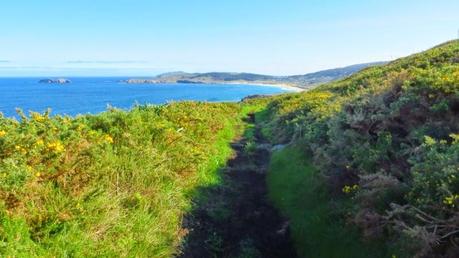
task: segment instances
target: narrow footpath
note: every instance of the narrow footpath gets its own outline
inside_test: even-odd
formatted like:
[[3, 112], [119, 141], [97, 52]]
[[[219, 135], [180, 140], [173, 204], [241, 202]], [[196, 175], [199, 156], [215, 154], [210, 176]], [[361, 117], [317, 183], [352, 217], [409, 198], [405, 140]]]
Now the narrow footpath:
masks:
[[[271, 147], [261, 136], [260, 129], [256, 128], [254, 135], [249, 139], [244, 138], [232, 144], [235, 154], [222, 171], [223, 183], [215, 187], [202, 189], [204, 195], [207, 199], [201, 201], [193, 211], [185, 217], [182, 227], [189, 232], [179, 257], [188, 258], [227, 257], [274, 257], [285, 258], [297, 257], [290, 238], [288, 223], [270, 203], [267, 196], [266, 175], [269, 164]], [[248, 121], [254, 123], [253, 114]]]

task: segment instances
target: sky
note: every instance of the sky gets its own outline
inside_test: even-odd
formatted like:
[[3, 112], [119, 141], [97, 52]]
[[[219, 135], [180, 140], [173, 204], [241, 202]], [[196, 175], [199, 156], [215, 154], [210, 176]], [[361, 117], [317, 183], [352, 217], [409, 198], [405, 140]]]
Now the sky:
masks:
[[0, 77], [29, 76], [147, 76], [170, 71], [205, 72], [215, 71], [246, 72], [280, 75], [303, 74], [320, 70], [367, 62], [391, 60], [427, 49], [441, 43], [458, 37], [459, 23], [459, 0], [346, 0], [133, 0], [35, 0], [2, 1], [0, 8]]

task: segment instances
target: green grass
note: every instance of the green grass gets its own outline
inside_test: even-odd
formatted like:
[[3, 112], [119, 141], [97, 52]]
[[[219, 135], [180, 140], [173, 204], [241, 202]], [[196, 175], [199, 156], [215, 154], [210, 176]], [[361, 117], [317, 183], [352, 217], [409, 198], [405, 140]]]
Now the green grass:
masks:
[[[302, 257], [346, 258], [389, 257], [379, 244], [372, 243], [363, 243], [358, 233], [350, 227], [346, 226], [342, 218], [337, 215], [333, 208], [326, 188], [316, 169], [306, 157], [303, 151], [300, 147], [289, 147], [273, 154], [267, 180], [270, 198], [278, 209], [290, 220], [291, 234], [298, 253]], [[336, 203], [337, 206], [345, 204]]]
[[255, 107], [248, 105], [243, 107], [237, 104], [183, 102], [160, 106], [141, 106], [128, 111], [111, 110], [98, 115], [73, 118], [55, 117], [34, 113], [31, 118], [24, 117], [20, 122], [0, 117], [0, 257], [171, 257], [176, 253], [181, 240], [186, 233], [181, 228], [181, 219], [192, 207], [192, 199], [198, 198], [196, 189], [220, 183], [219, 169], [233, 153], [228, 143], [243, 132], [245, 125], [242, 118]]

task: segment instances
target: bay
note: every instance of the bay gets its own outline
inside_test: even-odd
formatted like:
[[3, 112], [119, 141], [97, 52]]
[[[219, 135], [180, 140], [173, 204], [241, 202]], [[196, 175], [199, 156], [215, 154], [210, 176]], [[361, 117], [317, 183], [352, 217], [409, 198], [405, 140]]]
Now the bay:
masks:
[[186, 100], [216, 102], [233, 101], [238, 101], [247, 96], [258, 94], [276, 94], [289, 91], [281, 87], [271, 86], [227, 84], [130, 84], [120, 83], [120, 81], [128, 78], [114, 77], [91, 77], [87, 78], [79, 77], [77, 78], [68, 78], [73, 82], [69, 84], [48, 84], [38, 83], [41, 78], [0, 78], [0, 112], [7, 117], [17, 117], [16, 108], [22, 109], [26, 114], [30, 111], [42, 112], [50, 108], [53, 115], [67, 115], [74, 116], [80, 114], [95, 114], [106, 110], [110, 106], [124, 109], [128, 109], [137, 104], [162, 104], [172, 101], [181, 101]]

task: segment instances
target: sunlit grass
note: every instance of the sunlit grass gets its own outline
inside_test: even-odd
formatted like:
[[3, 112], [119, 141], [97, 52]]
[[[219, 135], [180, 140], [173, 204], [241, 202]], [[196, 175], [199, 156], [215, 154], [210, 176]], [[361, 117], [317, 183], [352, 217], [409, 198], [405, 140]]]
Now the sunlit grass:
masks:
[[178, 245], [187, 232], [181, 228], [182, 215], [192, 208], [192, 198], [196, 198], [196, 188], [220, 183], [218, 170], [232, 154], [229, 144], [244, 128], [243, 117], [255, 107], [242, 107], [237, 103], [215, 104], [184, 102], [160, 106], [139, 106], [128, 112], [113, 110], [97, 115], [74, 118], [60, 117], [50, 117], [46, 114], [33, 113], [31, 118], [23, 117], [20, 122], [0, 117], [0, 255], [7, 257], [101, 257], [169, 257], [178, 252]]

